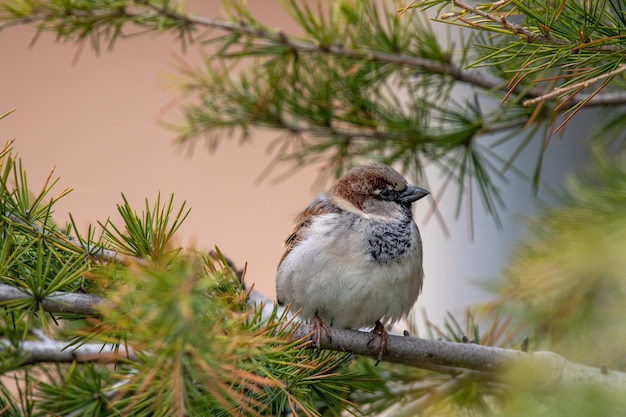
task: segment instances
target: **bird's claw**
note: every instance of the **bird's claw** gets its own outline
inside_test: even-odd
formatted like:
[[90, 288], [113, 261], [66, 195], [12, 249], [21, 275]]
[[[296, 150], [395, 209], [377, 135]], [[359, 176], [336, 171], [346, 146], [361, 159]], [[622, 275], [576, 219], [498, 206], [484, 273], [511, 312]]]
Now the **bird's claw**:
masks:
[[385, 353], [389, 352], [388, 351], [390, 341], [389, 336], [383, 324], [379, 321], [377, 321], [373, 330], [371, 331], [372, 335], [367, 345], [368, 349], [372, 347], [372, 343], [378, 336], [380, 339], [380, 346], [377, 358], [376, 366], [380, 363]]
[[332, 341], [330, 330], [326, 324], [319, 316], [316, 312], [311, 321], [310, 329], [311, 331], [311, 341], [315, 346], [318, 351], [321, 349], [321, 340], [322, 332], [324, 332], [328, 338], [329, 341]]

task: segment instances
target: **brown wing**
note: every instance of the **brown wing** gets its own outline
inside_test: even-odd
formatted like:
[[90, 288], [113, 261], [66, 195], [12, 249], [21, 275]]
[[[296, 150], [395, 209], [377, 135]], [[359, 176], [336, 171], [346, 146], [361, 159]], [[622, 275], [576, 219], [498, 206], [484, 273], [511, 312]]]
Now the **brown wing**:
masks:
[[338, 207], [329, 201], [326, 195], [320, 194], [295, 218], [296, 226], [292, 232], [287, 238], [284, 244], [285, 248], [285, 252], [282, 257], [279, 265], [294, 247], [302, 240], [307, 229], [311, 223], [313, 217], [329, 213], [339, 213], [343, 210]]

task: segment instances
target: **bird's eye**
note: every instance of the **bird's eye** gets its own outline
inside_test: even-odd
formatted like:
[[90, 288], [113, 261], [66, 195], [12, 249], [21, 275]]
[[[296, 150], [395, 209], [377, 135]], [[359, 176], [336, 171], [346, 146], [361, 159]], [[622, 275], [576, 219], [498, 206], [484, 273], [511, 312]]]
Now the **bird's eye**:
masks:
[[384, 188], [382, 189], [380, 189], [378, 193], [378, 197], [383, 200], [388, 200], [392, 198], [392, 194], [391, 190]]

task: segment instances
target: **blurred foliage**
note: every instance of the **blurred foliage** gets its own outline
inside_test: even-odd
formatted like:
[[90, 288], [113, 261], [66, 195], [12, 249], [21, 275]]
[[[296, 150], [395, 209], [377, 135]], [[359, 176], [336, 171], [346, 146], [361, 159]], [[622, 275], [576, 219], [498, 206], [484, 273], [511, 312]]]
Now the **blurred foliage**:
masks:
[[626, 336], [623, 319], [626, 315], [626, 210], [626, 160], [623, 154], [609, 155], [602, 146], [592, 146], [593, 166], [587, 173], [570, 178], [567, 185], [568, 191], [562, 198], [562, 206], [546, 208], [531, 222], [527, 237], [517, 250], [498, 288], [500, 299], [497, 307], [528, 325], [533, 336], [543, 348], [556, 351], [574, 360], [616, 369], [625, 368]]

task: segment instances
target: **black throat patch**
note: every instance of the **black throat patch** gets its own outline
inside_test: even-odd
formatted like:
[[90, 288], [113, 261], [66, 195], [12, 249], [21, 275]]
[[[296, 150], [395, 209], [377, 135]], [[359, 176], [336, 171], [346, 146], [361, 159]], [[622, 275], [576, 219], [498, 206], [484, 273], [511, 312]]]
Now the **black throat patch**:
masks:
[[377, 222], [371, 226], [370, 234], [367, 242], [370, 255], [375, 262], [382, 264], [388, 264], [394, 262], [400, 262], [404, 254], [411, 248], [413, 234], [411, 226], [412, 216], [410, 214], [397, 222]]

